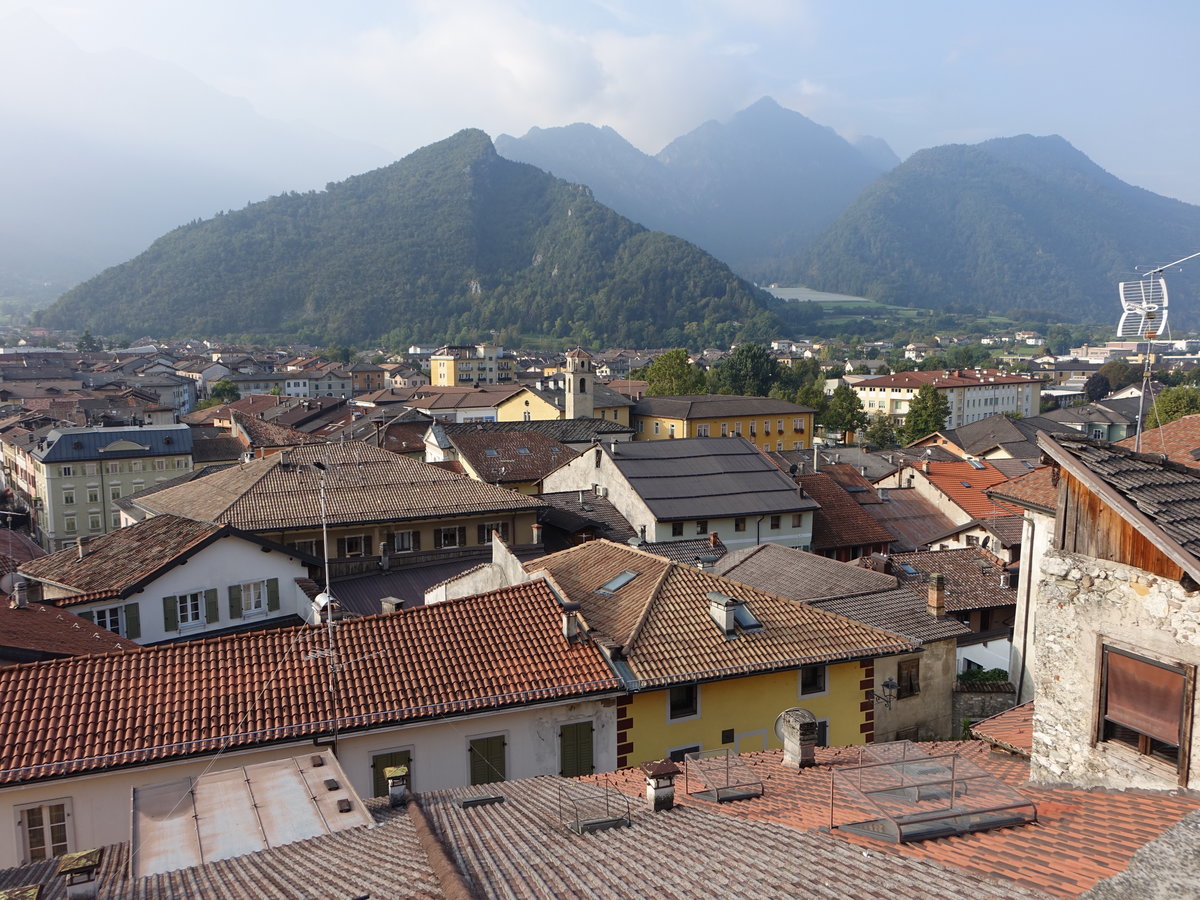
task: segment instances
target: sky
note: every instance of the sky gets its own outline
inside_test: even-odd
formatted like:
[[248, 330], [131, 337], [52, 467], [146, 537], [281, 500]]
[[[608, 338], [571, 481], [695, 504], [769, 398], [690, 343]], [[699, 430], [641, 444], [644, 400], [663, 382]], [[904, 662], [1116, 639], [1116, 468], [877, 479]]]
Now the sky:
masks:
[[722, 120], [766, 95], [851, 138], [874, 134], [904, 157], [922, 148], [1018, 134], [1059, 134], [1122, 180], [1192, 203], [1200, 203], [1200, 118], [1193, 111], [1199, 82], [1200, 4], [1152, 0], [1135, 3], [1007, 0], [993, 3], [874, 0], [528, 0], [178, 0], [0, 0], [0, 16], [27, 7], [87, 52], [130, 51], [175, 65], [221, 91], [246, 100], [264, 117], [316, 126], [337, 137], [378, 145], [397, 158], [469, 126], [495, 135], [580, 122], [610, 126], [648, 154], [710, 119]]

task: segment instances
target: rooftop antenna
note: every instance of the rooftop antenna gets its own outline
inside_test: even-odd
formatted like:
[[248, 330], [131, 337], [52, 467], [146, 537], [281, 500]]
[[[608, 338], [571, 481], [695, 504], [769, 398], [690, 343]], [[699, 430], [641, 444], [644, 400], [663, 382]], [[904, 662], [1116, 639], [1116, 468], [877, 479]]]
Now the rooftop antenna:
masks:
[[1200, 256], [1200, 251], [1165, 265], [1150, 269], [1139, 280], [1119, 283], [1119, 294], [1123, 312], [1118, 324], [1118, 337], [1146, 338], [1147, 344], [1144, 359], [1142, 387], [1139, 403], [1138, 428], [1135, 440], [1135, 452], [1140, 452], [1141, 439], [1145, 423], [1146, 396], [1150, 391], [1151, 373], [1153, 362], [1153, 341], [1163, 333], [1169, 337], [1168, 320], [1168, 293], [1163, 273], [1169, 269]]

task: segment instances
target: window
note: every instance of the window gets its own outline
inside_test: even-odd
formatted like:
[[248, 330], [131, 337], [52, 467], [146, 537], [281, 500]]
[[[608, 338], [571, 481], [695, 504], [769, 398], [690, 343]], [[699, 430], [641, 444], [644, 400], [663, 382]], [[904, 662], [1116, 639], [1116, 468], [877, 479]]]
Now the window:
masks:
[[371, 761], [373, 788], [373, 796], [386, 796], [388, 792], [386, 769], [392, 767], [403, 766], [409, 768], [409, 784], [411, 789], [412, 781], [411, 750], [399, 750], [372, 755]]
[[102, 530], [102, 516], [98, 513], [89, 515], [89, 526], [88, 524], [89, 531], [94, 532]]
[[594, 771], [593, 750], [593, 723], [588, 721], [560, 726], [559, 739], [560, 775], [564, 777], [572, 777], [590, 774]]
[[763, 420], [763, 431], [764, 435], [771, 435], [771, 424], [770, 420]]
[[698, 424], [696, 427], [696, 437], [706, 437], [710, 436], [710, 426], [707, 424]]
[[74, 489], [68, 489], [63, 491], [63, 503], [66, 505], [73, 505], [75, 502], [75, 493]]
[[695, 684], [672, 686], [668, 693], [668, 721], [674, 721], [693, 718], [699, 716], [699, 686]]
[[753, 437], [757, 436], [757, 423], [754, 419], [749, 422], [749, 435]]
[[686, 755], [692, 753], [698, 753], [701, 749], [700, 745], [691, 745], [683, 747], [675, 748], [668, 751], [668, 756], [671, 761], [677, 763], [683, 763]]
[[420, 531], [410, 530], [395, 533], [392, 541], [394, 552], [415, 552], [420, 550]]
[[243, 615], [262, 613], [266, 610], [266, 584], [263, 580], [241, 584], [241, 607]]
[[828, 693], [827, 678], [827, 666], [812, 666], [800, 669], [800, 697], [808, 697], [824, 695]]
[[798, 432], [803, 432], [804, 429], [803, 424], [803, 419], [798, 417], [793, 419], [793, 431]]
[[98, 463], [86, 463], [84, 469], [86, 475], [91, 476], [95, 476], [98, 472]]
[[740, 436], [742, 432], [742, 422], [738, 421], [734, 423], [734, 432], [735, 436]]
[[110, 499], [115, 500], [120, 499], [121, 495], [121, 487], [118, 485], [110, 486]]
[[708, 534], [708, 523], [706, 519], [702, 519], [697, 521], [696, 526], [696, 534]]
[[782, 433], [784, 430], [784, 419], [781, 418], [776, 421], [777, 432]]
[[341, 558], [355, 558], [369, 555], [369, 535], [351, 535], [344, 537], [338, 538], [336, 542], [336, 557]]
[[1147, 758], [1167, 764], [1180, 774], [1181, 784], [1186, 778], [1186, 759], [1181, 759], [1180, 744], [1187, 727], [1187, 711], [1192, 707], [1188, 689], [1190, 667], [1153, 660], [1105, 645], [1103, 649], [1103, 670], [1099, 738], [1101, 742], [1124, 746]]
[[470, 784], [475, 785], [504, 781], [506, 777], [506, 741], [503, 735], [489, 736], [469, 740], [468, 749], [470, 768]]
[[64, 519], [64, 531], [68, 533], [74, 533], [77, 531], [76, 516], [66, 516]]
[[180, 628], [202, 624], [204, 620], [203, 615], [205, 592], [191, 592], [177, 597], [177, 623]]
[[[776, 451], [782, 452], [784, 448], [784, 440], [778, 440], [776, 444]], [[794, 447], [794, 449], [798, 449], [798, 447]]]
[[621, 588], [632, 582], [640, 573], [634, 570], [625, 570], [608, 581], [596, 589], [596, 593], [612, 596]]
[[184, 458], [177, 458], [175, 461], [175, 469], [185, 469], [187, 466], [187, 460]]
[[672, 525], [672, 537], [680, 537], [683, 535], [684, 523], [680, 522], [674, 522]]
[[100, 499], [100, 493], [99, 488], [93, 487], [89, 487], [87, 490], [87, 502], [91, 504], [99, 503]]
[[80, 615], [98, 625], [124, 637], [134, 640], [140, 638], [140, 618], [138, 604], [133, 603], [122, 606], [115, 606], [82, 613]]
[[115, 529], [120, 527], [120, 512], [112, 512], [110, 519], [111, 527]]
[[782, 516], [778, 515], [774, 515], [770, 517], [770, 530], [779, 530], [781, 527]]
[[120, 470], [120, 463], [115, 461], [106, 463], [106, 474], [119, 474]]
[[161, 458], [155, 460], [155, 470], [162, 471], [166, 469], [166, 460]]
[[437, 549], [465, 547], [467, 544], [465, 526], [449, 526], [435, 529], [434, 534], [434, 544]]
[[669, 423], [669, 432], [668, 436], [673, 439], [676, 435], [676, 427], [675, 423]]
[[722, 421], [720, 428], [720, 435], [723, 437], [728, 436], [728, 424]]
[[509, 541], [509, 524], [506, 522], [492, 522], [479, 525], [477, 529], [477, 543], [481, 545], [490, 545], [492, 542], [492, 536], [493, 532], [499, 532], [502, 541], [506, 543]]
[[653, 424], [653, 433], [657, 436], [660, 432], [660, 422], [656, 420]]
[[73, 465], [62, 465], [60, 471], [61, 476], [66, 477], [73, 477]]
[[131, 472], [139, 472], [143, 471], [143, 460], [133, 460], [131, 463]]
[[27, 864], [63, 855], [72, 850], [71, 800], [56, 800], [41, 804], [19, 808], [19, 822], [22, 846], [22, 864]]
[[897, 668], [897, 680], [899, 687], [897, 693], [897, 699], [903, 699], [920, 693], [919, 678], [920, 659], [915, 659], [899, 661]]
[[746, 531], [746, 517], [738, 517], [734, 519], [734, 528], [735, 532], [742, 532]]

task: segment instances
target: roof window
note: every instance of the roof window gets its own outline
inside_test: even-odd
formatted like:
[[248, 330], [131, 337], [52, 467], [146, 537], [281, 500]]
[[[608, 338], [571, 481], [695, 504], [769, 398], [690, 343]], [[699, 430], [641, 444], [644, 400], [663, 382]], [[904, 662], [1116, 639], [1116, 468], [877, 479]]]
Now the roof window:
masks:
[[499, 451], [494, 449], [484, 449], [485, 456], [490, 457], [499, 457]]
[[523, 455], [530, 455], [531, 451], [526, 447], [518, 447], [518, 454]]
[[625, 570], [596, 589], [596, 593], [612, 596], [621, 588], [627, 585], [639, 575], [639, 572], [632, 570]]

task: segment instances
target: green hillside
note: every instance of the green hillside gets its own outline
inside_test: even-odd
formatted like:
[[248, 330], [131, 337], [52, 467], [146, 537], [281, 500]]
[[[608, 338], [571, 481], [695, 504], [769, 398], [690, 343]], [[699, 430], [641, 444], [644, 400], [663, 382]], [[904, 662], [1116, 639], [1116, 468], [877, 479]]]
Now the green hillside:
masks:
[[562, 182], [532, 167], [500, 158], [483, 132], [469, 130], [418, 151], [393, 165], [305, 194], [286, 194], [171, 231], [133, 260], [106, 271], [62, 296], [41, 318], [45, 325], [110, 334], [249, 336], [267, 339], [352, 343], [479, 339], [496, 330], [510, 344], [520, 335], [633, 346], [693, 345], [767, 336], [778, 327], [768, 298], [707, 254], [677, 238], [646, 230], [596, 202], [586, 188]]

